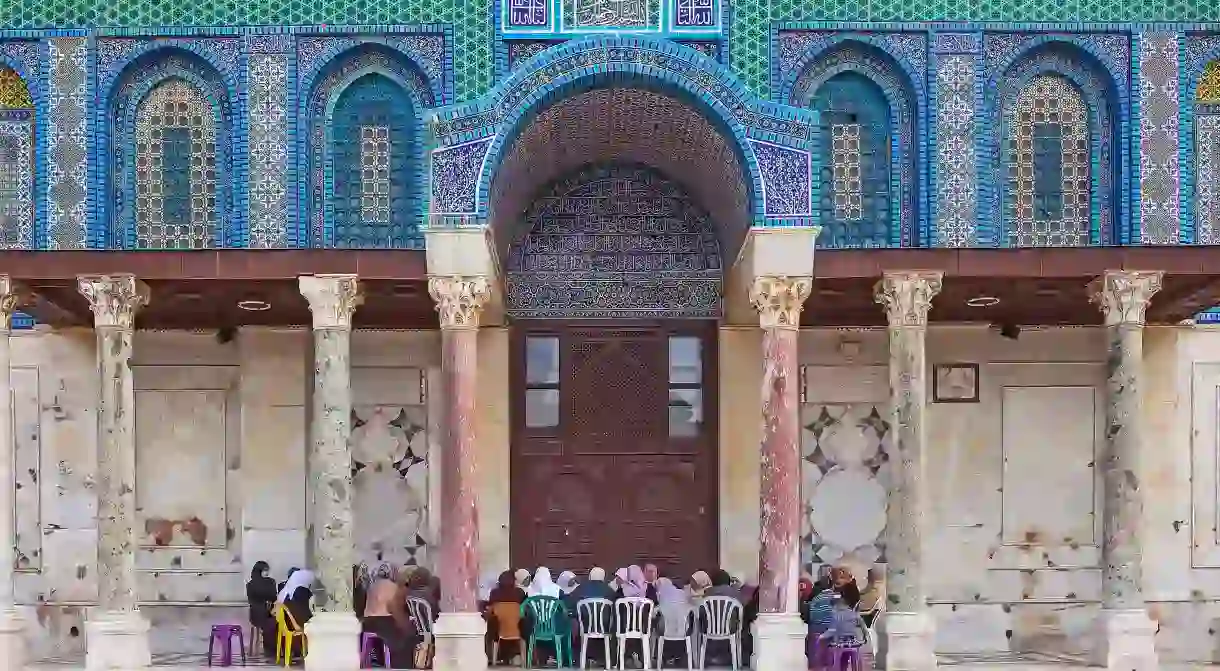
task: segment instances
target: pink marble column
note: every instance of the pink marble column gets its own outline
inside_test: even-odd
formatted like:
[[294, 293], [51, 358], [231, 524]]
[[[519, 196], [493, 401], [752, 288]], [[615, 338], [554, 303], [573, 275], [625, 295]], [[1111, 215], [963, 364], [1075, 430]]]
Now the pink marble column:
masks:
[[452, 275], [429, 277], [429, 292], [436, 304], [442, 333], [442, 376], [445, 395], [441, 463], [441, 534], [438, 566], [442, 587], [441, 619], [436, 623], [436, 668], [470, 671], [487, 667], [487, 660], [483, 647], [484, 623], [478, 611], [478, 521], [476, 491], [477, 444], [476, 439], [477, 349], [479, 316], [490, 295], [490, 285], [486, 277]]
[[800, 311], [811, 290], [811, 279], [807, 277], [763, 276], [755, 279], [750, 292], [751, 300], [759, 312], [763, 330], [763, 379], [761, 415], [763, 424], [761, 471], [761, 526], [759, 571], [760, 611], [764, 613], [797, 613], [797, 585], [799, 578], [799, 541], [801, 506], [800, 495], [800, 457], [798, 336]]

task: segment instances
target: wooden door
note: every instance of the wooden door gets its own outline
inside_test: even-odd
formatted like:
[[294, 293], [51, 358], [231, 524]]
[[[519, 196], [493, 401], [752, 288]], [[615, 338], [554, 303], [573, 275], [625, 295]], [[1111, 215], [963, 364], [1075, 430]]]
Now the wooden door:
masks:
[[521, 326], [514, 330], [513, 413], [513, 446], [511, 466], [511, 551], [514, 567], [545, 565], [557, 569], [584, 570], [596, 564], [612, 571], [617, 567], [649, 561], [681, 574], [716, 564], [715, 330], [713, 326], [682, 322], [669, 324], [596, 326], [542, 324]]

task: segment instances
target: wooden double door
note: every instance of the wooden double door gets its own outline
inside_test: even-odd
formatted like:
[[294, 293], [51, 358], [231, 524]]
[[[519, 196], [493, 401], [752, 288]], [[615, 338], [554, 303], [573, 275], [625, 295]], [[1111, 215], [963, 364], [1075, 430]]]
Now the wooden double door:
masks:
[[650, 561], [679, 576], [717, 564], [716, 450], [716, 331], [713, 323], [692, 322], [567, 324], [524, 322], [515, 326], [513, 335], [510, 547], [514, 567], [546, 566], [581, 571], [595, 565], [608, 569]]

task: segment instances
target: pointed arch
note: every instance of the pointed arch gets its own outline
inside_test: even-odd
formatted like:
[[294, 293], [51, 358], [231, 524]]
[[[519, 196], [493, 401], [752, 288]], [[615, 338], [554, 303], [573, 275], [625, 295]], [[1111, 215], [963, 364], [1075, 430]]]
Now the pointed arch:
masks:
[[34, 247], [35, 228], [34, 169], [34, 119], [35, 105], [31, 92], [24, 79], [12, 68], [0, 64], [0, 249], [29, 249]]
[[213, 66], [198, 55], [182, 49], [170, 48], [152, 51], [132, 62], [118, 79], [108, 109], [111, 145], [102, 148], [110, 155], [109, 175], [102, 174], [110, 197], [106, 247], [134, 249], [195, 249], [234, 246], [243, 238], [237, 230], [227, 235], [234, 220], [233, 193], [232, 102], [223, 78]]
[[421, 226], [424, 214], [424, 176], [422, 110], [436, 104], [424, 73], [406, 55], [379, 43], [362, 44], [337, 55], [319, 71], [303, 109], [309, 130], [304, 155], [308, 165], [308, 192], [304, 199], [307, 209], [298, 238], [313, 247], [376, 248], [423, 248]]
[[985, 126], [988, 137], [983, 160], [988, 162], [984, 201], [980, 211], [980, 238], [1007, 247], [1080, 246], [1116, 243], [1123, 213], [1116, 196], [1121, 178], [1118, 93], [1108, 70], [1093, 54], [1070, 42], [1048, 41], [1035, 44], [1012, 60], [1010, 65], [988, 83], [986, 101], [991, 123]]
[[822, 141], [820, 219], [823, 228], [818, 244], [828, 247], [870, 247], [913, 246], [918, 244], [918, 186], [916, 137], [920, 98], [909, 75], [891, 55], [874, 45], [861, 41], [842, 40], [813, 58], [797, 76], [791, 92], [791, 104], [818, 110]]
[[1220, 244], [1220, 59], [1208, 61], [1199, 77], [1194, 96], [1194, 147], [1196, 188], [1194, 192], [1195, 230], [1195, 242], [1199, 244]]

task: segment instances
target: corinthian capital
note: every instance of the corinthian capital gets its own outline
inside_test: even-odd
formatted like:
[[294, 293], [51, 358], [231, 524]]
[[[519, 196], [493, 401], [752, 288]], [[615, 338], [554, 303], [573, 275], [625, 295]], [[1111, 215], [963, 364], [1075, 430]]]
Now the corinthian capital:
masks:
[[799, 328], [800, 313], [804, 303], [811, 293], [813, 278], [801, 276], [792, 277], [779, 275], [766, 275], [755, 278], [750, 288], [749, 297], [760, 316], [760, 325], [764, 328]]
[[0, 275], [0, 331], [10, 331], [12, 324], [12, 316], [18, 305], [22, 302], [24, 291], [20, 285], [12, 280], [9, 275]]
[[78, 290], [87, 300], [93, 313], [95, 327], [116, 327], [128, 329], [134, 328], [134, 321], [136, 313], [149, 302], [150, 294], [148, 286], [131, 274], [78, 276]]
[[1163, 271], [1138, 271], [1114, 270], [1107, 271], [1089, 286], [1091, 300], [1102, 310], [1106, 325], [1131, 324], [1140, 325], [1144, 324], [1146, 311], [1151, 299], [1162, 287]]
[[298, 279], [299, 291], [307, 300], [312, 316], [313, 329], [351, 329], [353, 313], [363, 300], [357, 276], [352, 274], [301, 275]]
[[446, 329], [478, 328], [480, 313], [490, 298], [491, 288], [488, 277], [480, 275], [429, 276], [428, 283], [429, 293], [435, 302], [441, 328]]
[[875, 301], [885, 309], [889, 326], [927, 326], [932, 300], [941, 290], [943, 281], [943, 273], [939, 271], [903, 271], [884, 273], [882, 279], [874, 286]]

